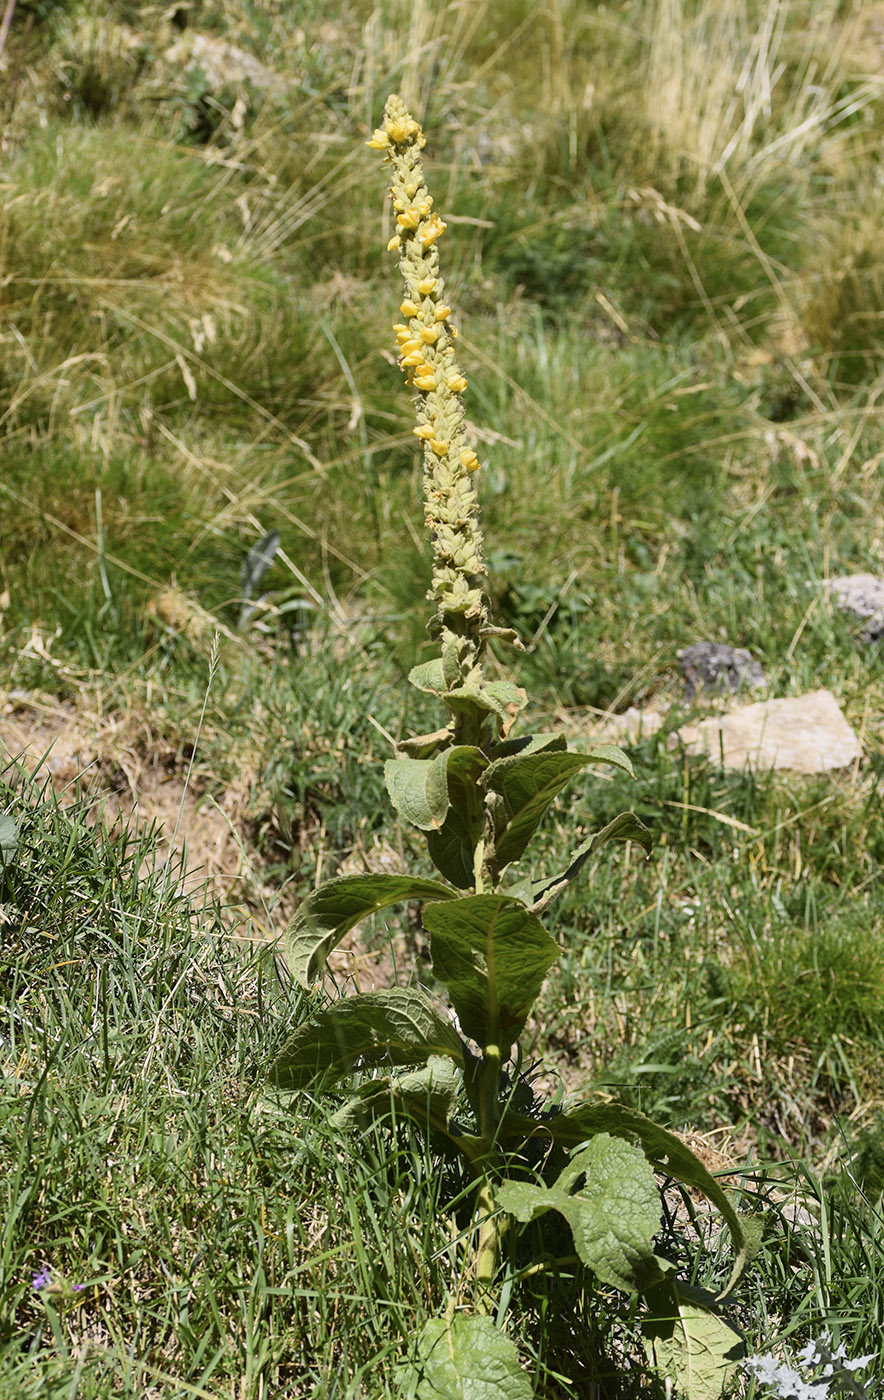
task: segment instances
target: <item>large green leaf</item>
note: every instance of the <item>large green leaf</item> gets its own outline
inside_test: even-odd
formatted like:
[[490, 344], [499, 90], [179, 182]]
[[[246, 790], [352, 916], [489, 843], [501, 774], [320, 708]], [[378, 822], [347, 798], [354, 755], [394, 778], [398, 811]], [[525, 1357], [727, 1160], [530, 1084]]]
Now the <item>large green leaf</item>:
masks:
[[291, 1036], [271, 1066], [270, 1077], [279, 1088], [298, 1090], [331, 1086], [354, 1068], [385, 1064], [407, 1066], [425, 1063], [433, 1056], [446, 1056], [461, 1064], [463, 1056], [462, 1044], [452, 1024], [440, 1013], [427, 995], [415, 989], [396, 988], [382, 992], [363, 994], [342, 999], [320, 1012]]
[[632, 775], [632, 766], [627, 756], [614, 746], [600, 745], [583, 754], [546, 749], [540, 752], [519, 753], [496, 760], [487, 770], [484, 781], [487, 789], [496, 793], [502, 798], [505, 823], [497, 838], [495, 851], [498, 867], [520, 858], [553, 800], [576, 773], [590, 764], [603, 763], [616, 766]]
[[362, 1085], [355, 1096], [328, 1120], [333, 1126], [350, 1130], [363, 1127], [369, 1122], [379, 1118], [386, 1119], [396, 1114], [412, 1118], [426, 1129], [447, 1133], [453, 1109], [462, 1087], [462, 1070], [448, 1057], [431, 1055], [424, 1066], [400, 1074], [392, 1078], [376, 1079]]
[[300, 906], [283, 934], [281, 942], [288, 966], [294, 978], [303, 986], [309, 987], [329, 954], [351, 928], [367, 917], [391, 905], [411, 899], [437, 901], [456, 897], [456, 892], [439, 882], [405, 875], [365, 874], [334, 879], [314, 890]]
[[501, 895], [467, 895], [449, 903], [425, 904], [421, 919], [431, 935], [431, 953], [434, 974], [445, 983], [464, 1033], [484, 1046], [493, 1035], [495, 1022], [499, 1022], [502, 1053], [506, 1053], [519, 1034], [549, 970], [561, 951], [536, 917], [517, 900]]
[[547, 1135], [563, 1147], [573, 1148], [602, 1133], [638, 1142], [654, 1170], [697, 1189], [719, 1209], [730, 1231], [737, 1253], [731, 1275], [720, 1296], [724, 1296], [734, 1285], [757, 1248], [760, 1240], [759, 1221], [737, 1214], [727, 1194], [691, 1150], [676, 1136], [634, 1109], [618, 1103], [594, 1103], [580, 1105], [539, 1121], [513, 1112], [505, 1114], [499, 1129], [500, 1141], [510, 1146], [538, 1135]]
[[384, 767], [385, 784], [392, 803], [397, 812], [408, 821], [422, 830], [437, 830], [442, 827], [449, 805], [447, 770], [449, 751], [445, 750], [431, 759], [401, 757], [386, 760]]
[[504, 740], [494, 746], [489, 752], [493, 762], [516, 755], [534, 753], [545, 751], [567, 751], [567, 741], [564, 735], [542, 733], [534, 735], [524, 735], [520, 737]]
[[484, 682], [481, 686], [462, 686], [445, 692], [442, 697], [446, 705], [455, 713], [474, 707], [489, 713], [495, 713], [506, 721], [523, 709], [527, 702], [526, 692], [521, 688], [508, 681]]
[[410, 670], [408, 677], [409, 682], [421, 691], [438, 695], [443, 694], [446, 688], [441, 656], [424, 663], [421, 663]]
[[588, 859], [605, 844], [612, 841], [636, 841], [649, 853], [652, 848], [653, 840], [651, 833], [641, 820], [632, 812], [623, 812], [616, 817], [603, 828], [587, 839], [576, 849], [566, 870], [548, 880], [532, 883], [532, 908], [539, 914], [575, 879]]
[[[575, 1155], [551, 1187], [541, 1187], [525, 1181], [506, 1181], [496, 1190], [497, 1205], [524, 1223], [553, 1208], [569, 1221], [578, 1257], [603, 1282], [625, 1291], [640, 1291], [658, 1282], [672, 1266], [654, 1254], [652, 1241], [661, 1228], [661, 1201], [653, 1172], [642, 1151], [621, 1139], [602, 1133], [593, 1137], [587, 1147]], [[582, 1178], [585, 1184], [579, 1189], [574, 1189]]]
[[484, 804], [478, 781], [488, 762], [480, 749], [469, 746], [458, 746], [449, 750], [447, 768], [449, 808], [441, 829], [428, 832], [427, 842], [430, 858], [443, 876], [461, 889], [468, 889], [475, 883], [474, 854], [484, 828]]
[[643, 1341], [651, 1363], [657, 1367], [663, 1377], [673, 1383], [676, 1393], [686, 1400], [718, 1400], [746, 1351], [741, 1335], [713, 1309], [714, 1299], [706, 1292], [671, 1280], [667, 1280], [646, 1297], [650, 1313], [642, 1322]]
[[457, 1314], [451, 1317], [433, 1319], [426, 1323], [418, 1340], [416, 1360], [400, 1368], [398, 1383], [403, 1393], [419, 1400], [531, 1400], [535, 1393], [531, 1380], [522, 1368], [515, 1345], [487, 1316]]
[[14, 861], [18, 851], [18, 833], [16, 825], [12, 817], [8, 814], [0, 814], [0, 870]]

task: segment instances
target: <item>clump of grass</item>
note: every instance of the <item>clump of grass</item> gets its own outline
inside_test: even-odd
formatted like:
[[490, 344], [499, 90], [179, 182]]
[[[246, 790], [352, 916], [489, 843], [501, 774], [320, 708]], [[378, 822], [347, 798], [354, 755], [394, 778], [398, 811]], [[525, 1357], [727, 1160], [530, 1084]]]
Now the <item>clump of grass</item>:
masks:
[[[83, 1396], [142, 1395], [171, 1386], [206, 1394], [235, 1384], [248, 1397], [272, 1386], [294, 1396], [318, 1395], [337, 1370], [355, 1387], [365, 1374], [375, 1394], [391, 1394], [387, 1357], [433, 1300], [445, 1272], [448, 1243], [430, 1216], [409, 1208], [415, 1188], [439, 1190], [439, 1170], [404, 1130], [393, 1149], [367, 1136], [358, 1164], [340, 1162], [334, 1142], [313, 1113], [280, 1114], [262, 1096], [255, 1070], [266, 1016], [297, 1017], [300, 998], [279, 984], [266, 951], [247, 953], [217, 912], [183, 896], [173, 872], [140, 873], [151, 862], [152, 840], [119, 830], [99, 838], [84, 824], [86, 800], [62, 812], [47, 794], [30, 790], [7, 768], [0, 804], [15, 814], [20, 856], [0, 877], [0, 977], [4, 990], [4, 1088], [0, 1110], [5, 1176], [0, 1377], [19, 1394], [66, 1395], [74, 1366]], [[34, 1291], [31, 1277], [42, 1272], [78, 1289], [63, 1307], [56, 1292]]]

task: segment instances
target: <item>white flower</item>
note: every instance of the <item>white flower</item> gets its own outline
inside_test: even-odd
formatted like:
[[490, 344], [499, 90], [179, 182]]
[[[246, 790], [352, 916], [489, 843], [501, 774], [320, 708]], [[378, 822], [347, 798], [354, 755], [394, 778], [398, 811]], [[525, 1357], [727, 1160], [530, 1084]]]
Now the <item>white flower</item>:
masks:
[[844, 1360], [842, 1363], [844, 1369], [850, 1372], [858, 1370], [870, 1364], [876, 1357], [878, 1353], [874, 1353], [851, 1360]]
[[[843, 1343], [833, 1350], [830, 1333], [824, 1332], [819, 1340], [811, 1340], [797, 1353], [796, 1360], [802, 1367], [823, 1369], [815, 1379], [809, 1379], [784, 1362], [780, 1362], [771, 1354], [748, 1358], [743, 1364], [745, 1369], [753, 1375], [758, 1383], [772, 1387], [779, 1400], [827, 1400], [830, 1380], [846, 1379], [846, 1374], [861, 1369], [875, 1359], [875, 1353], [852, 1360], [847, 1358], [846, 1349]], [[863, 1389], [854, 1382], [846, 1382], [856, 1394], [861, 1394]]]

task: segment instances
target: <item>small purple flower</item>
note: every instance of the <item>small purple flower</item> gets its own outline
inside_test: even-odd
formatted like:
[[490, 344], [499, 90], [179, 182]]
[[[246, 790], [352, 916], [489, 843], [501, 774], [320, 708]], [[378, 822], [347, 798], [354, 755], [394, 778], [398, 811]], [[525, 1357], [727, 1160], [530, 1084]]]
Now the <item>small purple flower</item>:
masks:
[[50, 1268], [44, 1264], [42, 1269], [33, 1275], [32, 1280], [32, 1286], [34, 1290], [39, 1291], [52, 1285], [52, 1274]]

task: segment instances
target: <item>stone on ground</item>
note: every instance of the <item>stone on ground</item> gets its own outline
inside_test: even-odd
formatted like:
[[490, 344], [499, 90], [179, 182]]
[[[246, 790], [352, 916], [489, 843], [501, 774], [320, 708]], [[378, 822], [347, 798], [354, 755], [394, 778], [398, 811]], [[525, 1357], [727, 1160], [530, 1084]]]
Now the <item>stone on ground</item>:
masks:
[[863, 754], [858, 739], [829, 690], [823, 689], [801, 696], [757, 702], [679, 729], [674, 739], [681, 742], [690, 755], [704, 754], [722, 762], [725, 769], [744, 770], [782, 769], [805, 774], [820, 773], [846, 767], [856, 762]]
[[867, 621], [861, 635], [863, 642], [873, 642], [884, 634], [884, 580], [870, 574], [854, 574], [833, 579], [828, 582], [829, 591], [840, 608], [858, 618]]
[[766, 684], [766, 678], [760, 665], [748, 651], [723, 644], [708, 642], [700, 642], [677, 652], [685, 680], [685, 698], [691, 702], [700, 690], [710, 690], [716, 693], [736, 693], [742, 690], [763, 688]]

